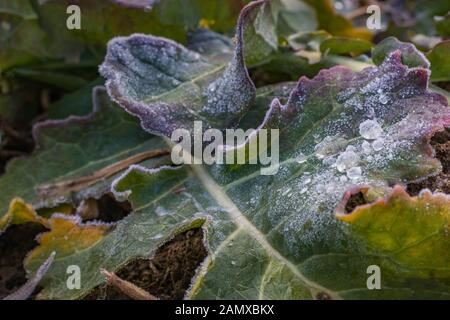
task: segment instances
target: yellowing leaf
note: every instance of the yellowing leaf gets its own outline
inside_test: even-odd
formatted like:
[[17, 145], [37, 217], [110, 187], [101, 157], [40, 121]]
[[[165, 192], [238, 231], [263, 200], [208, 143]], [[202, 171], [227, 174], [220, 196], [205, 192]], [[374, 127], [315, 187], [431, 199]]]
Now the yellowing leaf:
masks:
[[50, 208], [45, 207], [37, 210], [39, 215], [46, 218], [49, 218], [55, 213], [67, 215], [71, 215], [75, 214], [76, 208], [72, 205], [68, 203], [62, 203]]
[[20, 198], [14, 198], [10, 203], [8, 212], [0, 219], [0, 233], [4, 231], [9, 225], [14, 224], [22, 224], [30, 222], [34, 222], [39, 223], [47, 227], [47, 220], [44, 218], [39, 216], [35, 211], [32, 206], [27, 204]]
[[450, 259], [450, 238], [449, 234], [450, 220], [450, 197], [443, 194], [432, 194], [428, 189], [416, 197], [410, 197], [402, 187], [396, 186], [387, 199], [381, 199], [371, 204], [359, 206], [349, 215], [338, 213], [337, 217], [341, 220], [349, 223], [354, 232], [360, 237], [367, 246], [383, 255], [387, 255], [400, 264], [406, 267], [421, 268], [432, 268], [449, 273]]
[[30, 252], [25, 260], [25, 265], [28, 267], [35, 264], [37, 265], [52, 252], [55, 251], [59, 259], [60, 258], [71, 255], [75, 253], [83, 250], [92, 246], [102, 239], [107, 232], [111, 227], [111, 225], [105, 224], [82, 224], [80, 219], [77, 217], [71, 217], [60, 215], [54, 215], [49, 221], [50, 231], [42, 234], [38, 237], [39, 246]]

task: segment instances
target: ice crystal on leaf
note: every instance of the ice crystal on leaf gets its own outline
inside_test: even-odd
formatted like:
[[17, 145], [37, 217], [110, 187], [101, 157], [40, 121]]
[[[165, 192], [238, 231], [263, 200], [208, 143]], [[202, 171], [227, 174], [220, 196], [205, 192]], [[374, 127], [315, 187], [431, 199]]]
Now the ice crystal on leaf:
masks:
[[366, 120], [360, 124], [359, 127], [359, 132], [362, 137], [366, 139], [376, 139], [382, 135], [383, 131], [380, 125], [377, 121], [373, 120]]

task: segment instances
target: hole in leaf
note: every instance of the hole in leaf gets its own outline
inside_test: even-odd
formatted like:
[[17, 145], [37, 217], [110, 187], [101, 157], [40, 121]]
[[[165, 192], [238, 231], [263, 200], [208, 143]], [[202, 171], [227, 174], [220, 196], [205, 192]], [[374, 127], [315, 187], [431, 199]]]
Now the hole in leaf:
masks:
[[[162, 300], [182, 299], [191, 282], [197, 268], [203, 262], [207, 255], [207, 251], [203, 244], [203, 233], [202, 229], [192, 229], [177, 236], [157, 250], [155, 256], [151, 259], [139, 258], [128, 263], [117, 271], [116, 275], [122, 279], [132, 283]], [[103, 285], [97, 287], [83, 299], [90, 300], [96, 299], [119, 300], [131, 299], [115, 288], [108, 285]]]
[[4, 233], [0, 235], [0, 299], [14, 292], [26, 282], [26, 273], [23, 267], [23, 261], [28, 252], [38, 245], [35, 239], [37, 235], [47, 230], [46, 228], [39, 224], [35, 223], [26, 223], [21, 225], [13, 225], [8, 227]]
[[116, 222], [121, 220], [131, 212], [132, 208], [130, 202], [126, 201], [121, 202], [117, 201], [112, 193], [108, 193], [97, 199], [90, 198], [82, 202], [78, 208], [78, 214], [82, 217], [84, 221], [97, 220], [104, 222]]
[[345, 207], [345, 211], [346, 213], [350, 213], [358, 206], [363, 205], [368, 203], [364, 197], [363, 193], [360, 190], [360, 192], [353, 194], [352, 194], [347, 202]]
[[441, 162], [442, 166], [442, 172], [438, 175], [427, 178], [419, 182], [407, 184], [407, 191], [413, 196], [418, 195], [422, 189], [428, 188], [432, 191], [436, 191], [445, 193], [450, 194], [450, 130], [448, 129], [441, 132], [437, 132], [431, 139], [430, 143], [434, 149], [436, 154], [436, 158]]

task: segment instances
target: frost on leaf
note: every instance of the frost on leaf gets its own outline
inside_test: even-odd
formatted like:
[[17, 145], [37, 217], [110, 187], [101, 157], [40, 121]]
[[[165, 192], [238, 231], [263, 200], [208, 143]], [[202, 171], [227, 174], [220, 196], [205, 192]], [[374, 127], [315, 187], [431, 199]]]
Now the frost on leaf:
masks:
[[372, 51], [372, 59], [374, 63], [378, 65], [383, 62], [386, 57], [390, 55], [393, 51], [400, 50], [402, 53], [402, 63], [410, 67], [421, 67], [428, 68], [430, 67], [430, 63], [427, 59], [424, 54], [417, 50], [414, 44], [400, 41], [394, 37], [388, 37], [379, 43]]
[[[257, 217], [263, 212], [268, 221], [269, 238], [283, 243], [280, 249], [300, 260], [314, 253], [319, 243], [322, 250], [346, 251], [349, 244], [341, 225], [332, 217], [332, 213], [346, 190], [359, 186], [370, 185], [383, 195], [393, 183], [404, 183], [437, 173], [441, 170], [440, 162], [433, 157], [433, 152], [427, 141], [436, 131], [442, 130], [450, 124], [450, 111], [444, 98], [427, 90], [429, 71], [421, 68], [409, 68], [402, 63], [402, 52], [396, 51], [389, 55], [379, 67], [371, 67], [357, 73], [342, 67], [323, 70], [313, 79], [301, 78], [286, 104], [273, 103], [266, 116], [264, 127], [280, 128], [280, 172], [268, 181], [254, 173], [252, 179], [244, 178], [233, 172], [233, 177], [238, 177], [238, 183], [223, 176], [224, 170], [213, 171], [214, 177], [225, 184], [231, 185], [227, 189], [239, 203], [250, 204], [247, 215]], [[321, 150], [319, 158], [316, 151]], [[247, 190], [256, 190], [249, 194]]]
[[230, 56], [228, 65], [220, 59], [218, 63], [210, 54], [203, 56], [167, 39], [137, 34], [113, 39], [108, 45], [108, 52], [103, 63], [100, 67], [100, 73], [107, 79], [106, 86], [111, 97], [128, 112], [139, 117], [143, 128], [149, 132], [170, 137], [174, 129], [186, 129], [192, 131], [194, 119], [206, 121], [205, 125], [220, 129], [235, 126], [255, 101], [256, 89], [248, 74], [244, 60], [244, 33], [253, 28], [252, 24], [256, 10], [266, 1], [257, 1], [250, 4], [242, 10], [238, 21], [236, 35], [236, 47], [234, 53]]
[[47, 226], [47, 221], [42, 217], [36, 214], [35, 210], [30, 205], [25, 203], [22, 199], [18, 198], [14, 198], [10, 203], [9, 207], [8, 212], [1, 217], [0, 222], [0, 235], [11, 225], [15, 225], [29, 223], [36, 223], [44, 225], [42, 226]]
[[[127, 196], [140, 213], [148, 213], [153, 221], [172, 221], [158, 237], [168, 236], [180, 224], [179, 212], [183, 213], [185, 224], [195, 218], [208, 217], [212, 223], [206, 225], [210, 256], [214, 263], [203, 267], [188, 296], [192, 298], [234, 298], [238, 297], [297, 298], [316, 297], [324, 293], [330, 297], [371, 297], [367, 289], [358, 289], [367, 278], [366, 267], [372, 263], [388, 263], [367, 249], [354, 231], [333, 215], [345, 191], [370, 185], [371, 201], [390, 192], [393, 183], [403, 184], [440, 172], [441, 166], [428, 142], [430, 136], [450, 125], [450, 113], [445, 97], [427, 91], [429, 70], [421, 68], [410, 68], [402, 63], [402, 51], [394, 51], [377, 67], [368, 68], [358, 73], [342, 67], [323, 70], [313, 79], [301, 78], [284, 106], [278, 99], [272, 101], [263, 123], [253, 127], [280, 128], [280, 168], [276, 175], [268, 177], [259, 175], [258, 166], [215, 166], [194, 170], [194, 176], [186, 175], [184, 169], [150, 172], [134, 166], [114, 183], [115, 194]], [[387, 297], [401, 294], [402, 281], [409, 281], [408, 275], [403, 275], [397, 284], [393, 278], [387, 277], [395, 290], [385, 293]], [[230, 279], [228, 275], [242, 271], [245, 266], [253, 266], [248, 278]], [[156, 182], [160, 186], [168, 182], [174, 193], [160, 192], [153, 186]], [[163, 195], [156, 203], [152, 202], [156, 191]], [[348, 274], [356, 275], [349, 282]], [[289, 294], [280, 288], [289, 288]], [[419, 290], [418, 296], [425, 294]]]
[[[213, 221], [208, 227], [208, 244], [215, 260], [212, 266], [205, 267], [189, 295], [198, 298], [235, 298], [237, 287], [258, 288], [239, 291], [247, 297], [280, 297], [281, 293], [270, 279], [289, 278], [290, 298], [303, 298], [323, 293], [333, 298], [346, 295], [343, 291], [361, 287], [361, 283], [345, 281], [350, 268], [359, 278], [367, 275], [360, 264], [369, 260], [365, 258], [352, 265], [336, 269], [337, 258], [326, 260], [327, 254], [345, 257], [351, 254], [364, 254], [366, 249], [355, 234], [333, 214], [345, 191], [370, 185], [373, 199], [387, 194], [394, 183], [403, 184], [440, 172], [441, 166], [428, 142], [432, 135], [450, 125], [450, 112], [445, 98], [428, 90], [429, 69], [427, 61], [410, 67], [404, 63], [412, 53], [394, 49], [379, 65], [355, 72], [341, 66], [323, 70], [313, 80], [302, 76], [284, 105], [275, 96], [262, 123], [253, 123], [253, 127], [280, 129], [280, 166], [277, 174], [269, 177], [259, 175], [258, 166], [214, 166], [195, 170], [195, 176], [183, 178], [180, 171], [161, 170], [153, 173], [138, 167], [130, 168], [114, 185], [115, 194], [129, 198], [133, 204], [156, 219], [174, 219], [159, 236], [167, 236], [181, 223], [176, 214], [161, 204], [171, 199], [170, 209], [192, 203], [193, 208], [182, 207], [185, 224], [193, 219], [207, 216]], [[143, 73], [143, 86], [137, 77], [126, 78], [136, 60], [130, 60], [128, 66], [112, 63], [111, 50], [101, 71], [108, 77], [109, 93], [128, 111], [139, 116], [145, 130], [167, 136], [176, 128], [191, 128], [195, 119], [206, 119], [210, 126], [221, 129], [230, 124], [239, 124], [238, 120], [253, 102], [253, 96], [236, 97], [232, 94], [240, 92], [229, 79], [242, 76], [242, 44], [238, 29], [238, 43], [232, 63], [212, 76], [208, 70], [215, 70], [204, 56], [193, 62], [201, 67], [197, 77], [185, 79], [174, 87], [157, 88], [158, 96], [132, 95], [161, 72]], [[164, 196], [156, 203], [151, 203], [159, 190], [138, 181], [153, 181], [162, 178], [158, 185], [167, 182], [182, 190], [178, 197]], [[227, 275], [240, 270], [247, 265], [253, 266], [252, 276], [245, 279], [230, 280]], [[175, 47], [181, 57], [192, 55], [191, 51], [159, 38], [162, 47]], [[214, 99], [213, 91], [219, 98], [224, 91], [229, 95], [219, 103], [208, 105], [208, 99]], [[332, 266], [336, 277], [330, 280], [322, 270]], [[159, 51], [153, 47], [147, 50], [141, 61]], [[222, 106], [230, 101], [242, 101], [232, 109]], [[230, 113], [224, 122], [221, 113], [225, 110], [240, 110]], [[125, 46], [123, 53], [140, 51], [132, 46]], [[128, 44], [137, 36], [116, 40]], [[154, 43], [157, 39], [146, 37], [138, 41]], [[237, 256], [236, 252], [246, 252], [250, 254]], [[201, 96], [206, 89], [211, 95]], [[244, 9], [239, 25], [246, 13]], [[232, 92], [225, 90], [228, 84]]]
[[[232, 165], [164, 167], [150, 169], [134, 164], [114, 180], [110, 189], [117, 198], [130, 200], [134, 212], [119, 222], [114, 230], [73, 254], [64, 255], [50, 270], [42, 296], [52, 298], [80, 298], [104, 282], [100, 269], [116, 272], [125, 264], [138, 258], [148, 258], [164, 243], [186, 230], [202, 227], [208, 256], [199, 267], [185, 298], [241, 298], [302, 299], [313, 298], [427, 296], [448, 292], [448, 276], [436, 287], [423, 289], [425, 281], [433, 281], [433, 274], [417, 274], [408, 269], [404, 273], [383, 275], [390, 289], [379, 293], [365, 289], [367, 265], [377, 264], [395, 270], [392, 262], [381, 254], [383, 244], [368, 245], [355, 228], [336, 218], [334, 213], [350, 190], [369, 190], [363, 201], [372, 202], [389, 193], [393, 184], [405, 184], [440, 172], [441, 166], [428, 142], [432, 135], [450, 125], [450, 112], [445, 98], [428, 90], [429, 71], [427, 62], [409, 67], [406, 63], [411, 52], [393, 50], [384, 55], [379, 65], [356, 72], [340, 67], [323, 70], [312, 80], [302, 76], [296, 85], [282, 85], [293, 90], [287, 100], [273, 93], [287, 90], [264, 88], [268, 96], [261, 98], [248, 76], [243, 54], [260, 38], [244, 37], [254, 31], [252, 25], [264, 0], [251, 3], [242, 11], [237, 30], [236, 49], [228, 58], [229, 64], [224, 64], [228, 50], [219, 55], [207, 52], [203, 55], [165, 39], [150, 36], [136, 35], [111, 41], [106, 59], [100, 70], [107, 79], [108, 94], [123, 108], [140, 119], [144, 130], [169, 137], [174, 129], [192, 129], [194, 120], [203, 120], [208, 126], [219, 129], [238, 126], [280, 129], [280, 165], [277, 175], [261, 176], [258, 165]], [[78, 292], [68, 291], [58, 279], [65, 266], [81, 260], [86, 261], [82, 268], [92, 281]], [[252, 107], [258, 106], [273, 97], [262, 123], [251, 118]], [[53, 243], [43, 236], [40, 249], [47, 253]]]

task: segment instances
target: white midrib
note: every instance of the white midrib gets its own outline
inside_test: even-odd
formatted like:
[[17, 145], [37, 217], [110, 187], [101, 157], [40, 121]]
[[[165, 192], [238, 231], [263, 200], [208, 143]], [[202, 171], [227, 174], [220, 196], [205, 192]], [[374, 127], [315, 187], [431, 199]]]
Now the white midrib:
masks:
[[201, 165], [191, 165], [190, 167], [195, 175], [219, 205], [226, 209], [234, 223], [242, 230], [246, 232], [258, 242], [269, 254], [271, 256], [282, 262], [290, 270], [303, 282], [308, 286], [313, 296], [319, 292], [326, 292], [332, 299], [340, 299], [338, 294], [329, 290], [310, 280], [301, 273], [296, 266], [279, 253], [267, 240], [263, 234], [250, 222], [223, 190], [205, 170]]
[[[239, 229], [241, 229], [257, 241], [267, 252], [270, 256], [285, 264], [288, 269], [306, 285], [314, 298], [318, 292], [325, 292], [333, 299], [341, 299], [338, 294], [312, 281], [303, 275], [294, 264], [287, 259], [270, 244], [262, 233], [250, 222], [226, 193], [222, 187], [218, 185], [214, 179], [206, 172], [202, 165], [189, 165], [193, 173], [205, 188], [208, 193], [213, 197], [215, 201], [227, 211], [231, 219]], [[193, 159], [193, 157], [186, 149], [183, 153], [184, 163], [190, 163], [189, 159]], [[171, 149], [175, 144], [170, 139], [164, 138], [165, 141]]]

